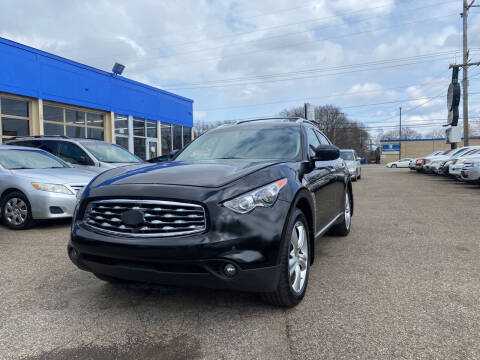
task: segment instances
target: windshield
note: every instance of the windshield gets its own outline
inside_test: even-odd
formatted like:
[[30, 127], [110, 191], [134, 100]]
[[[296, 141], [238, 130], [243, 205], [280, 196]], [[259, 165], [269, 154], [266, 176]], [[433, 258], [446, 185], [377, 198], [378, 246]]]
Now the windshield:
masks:
[[69, 167], [67, 164], [50, 154], [45, 152], [33, 150], [23, 150], [17, 149], [15, 150], [0, 150], [0, 165], [7, 169], [13, 170], [16, 169], [37, 169], [60, 168], [65, 168]]
[[111, 163], [138, 163], [142, 161], [131, 153], [126, 150], [120, 146], [112, 144], [99, 142], [82, 142], [82, 145], [98, 160], [102, 162]]
[[220, 131], [209, 132], [201, 136], [184, 149], [175, 160], [189, 162], [220, 159], [258, 159], [281, 160], [289, 161], [297, 159], [301, 148], [301, 140], [299, 128], [263, 129], [253, 129], [228, 129]]
[[340, 151], [340, 156], [342, 159], [351, 161], [355, 160], [354, 157], [353, 152], [351, 151]]

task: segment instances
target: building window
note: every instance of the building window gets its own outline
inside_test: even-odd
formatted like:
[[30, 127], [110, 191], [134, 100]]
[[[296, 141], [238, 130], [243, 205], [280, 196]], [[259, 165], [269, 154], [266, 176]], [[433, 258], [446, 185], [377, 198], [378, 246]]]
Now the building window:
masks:
[[17, 99], [8, 97], [0, 96], [0, 143], [9, 138], [19, 136], [28, 136], [30, 132], [30, 101]]
[[172, 128], [170, 124], [161, 123], [161, 155], [168, 155], [172, 150]]
[[185, 127], [184, 125], [183, 130], [183, 147], [187, 146], [192, 140], [192, 129], [189, 127]]
[[128, 120], [128, 116], [120, 114], [115, 114], [114, 120], [115, 136], [115, 143], [123, 147], [127, 150], [129, 149], [129, 143], [128, 139], [129, 133]]
[[174, 150], [178, 150], [182, 149], [183, 145], [182, 128], [182, 126], [178, 125], [173, 125], [173, 148]]
[[104, 114], [95, 112], [79, 110], [58, 106], [44, 104], [43, 108], [44, 128], [44, 135], [62, 135], [71, 137], [97, 139], [98, 140], [104, 140]]
[[153, 138], [157, 138], [157, 122], [155, 121], [148, 121], [147, 119], [146, 124], [146, 132], [147, 137]]

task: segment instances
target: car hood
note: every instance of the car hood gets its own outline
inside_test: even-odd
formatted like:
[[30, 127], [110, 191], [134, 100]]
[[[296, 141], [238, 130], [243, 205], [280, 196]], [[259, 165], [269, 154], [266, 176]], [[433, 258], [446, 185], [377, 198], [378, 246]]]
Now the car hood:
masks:
[[145, 164], [116, 168], [105, 172], [98, 176], [91, 185], [93, 188], [109, 185], [136, 184], [151, 184], [174, 185], [208, 187], [219, 187], [227, 184], [257, 170], [279, 163], [279, 161], [270, 161], [232, 160], [220, 160], [198, 163], [194, 163], [176, 162], [174, 161], [150, 164]]
[[88, 184], [97, 174], [89, 171], [72, 168], [56, 168], [52, 169], [25, 169], [11, 170], [14, 175], [16, 175], [29, 178], [30, 180], [34, 181], [57, 184], [84, 185]]
[[344, 160], [347, 165], [347, 166], [356, 165], [357, 165], [357, 162], [353, 160]]

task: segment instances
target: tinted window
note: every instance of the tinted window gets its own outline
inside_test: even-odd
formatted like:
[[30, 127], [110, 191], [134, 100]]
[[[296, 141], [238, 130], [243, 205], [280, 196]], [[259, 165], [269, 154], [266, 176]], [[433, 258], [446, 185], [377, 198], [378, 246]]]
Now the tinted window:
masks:
[[57, 155], [57, 150], [58, 142], [54, 140], [41, 140], [40, 143], [39, 148], [48, 152], [52, 154]]
[[319, 131], [315, 130], [315, 132], [317, 135], [321, 143], [322, 144], [326, 145], [330, 145], [331, 143], [326, 136], [325, 136]]
[[308, 147], [309, 155], [314, 157], [315, 153], [314, 149], [318, 147], [320, 144], [320, 142], [312, 128], [308, 128], [307, 132], [308, 140]]
[[2, 117], [2, 126], [3, 136], [29, 136], [29, 120], [17, 119]]
[[6, 98], [2, 98], [1, 101], [2, 114], [9, 115], [25, 117], [29, 117], [29, 102], [27, 101], [18, 100]]
[[[76, 145], [72, 143], [64, 141], [60, 141], [58, 145], [58, 150], [57, 155], [63, 160], [72, 164], [79, 164], [79, 161], [83, 156], [88, 162], [89, 158], [85, 152]], [[90, 164], [93, 165], [93, 163]], [[84, 165], [86, 164], [81, 164]]]

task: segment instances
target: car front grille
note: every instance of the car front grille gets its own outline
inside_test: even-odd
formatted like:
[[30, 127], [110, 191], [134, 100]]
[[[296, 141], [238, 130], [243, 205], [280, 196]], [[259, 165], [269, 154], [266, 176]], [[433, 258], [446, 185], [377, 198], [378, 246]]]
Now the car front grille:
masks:
[[467, 170], [471, 168], [472, 166], [473, 168], [473, 163], [465, 163], [463, 167], [463, 170]]
[[[91, 227], [99, 230], [103, 232], [111, 233], [134, 237], [163, 237], [187, 235], [205, 231], [206, 227], [206, 217], [204, 209], [201, 205], [187, 203], [167, 201], [123, 199], [125, 200], [102, 200], [90, 202], [87, 206], [84, 217], [84, 223]], [[133, 211], [136, 220], [132, 222], [129, 218]]]

